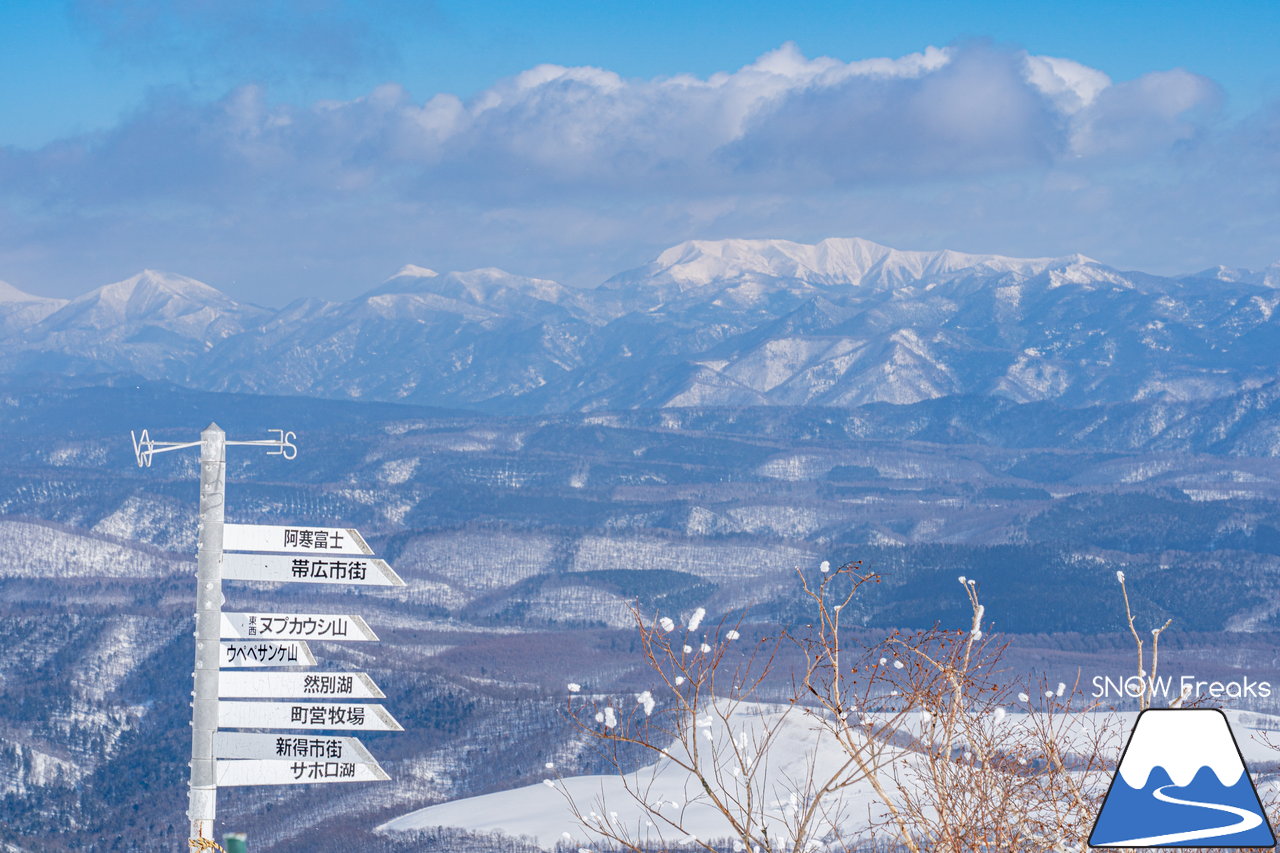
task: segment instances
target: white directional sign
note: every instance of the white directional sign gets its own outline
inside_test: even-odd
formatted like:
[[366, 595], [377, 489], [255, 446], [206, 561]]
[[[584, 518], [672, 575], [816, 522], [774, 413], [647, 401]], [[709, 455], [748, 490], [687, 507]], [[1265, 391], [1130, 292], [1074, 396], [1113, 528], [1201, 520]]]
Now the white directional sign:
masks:
[[330, 703], [231, 701], [220, 700], [218, 704], [219, 728], [292, 729], [318, 729], [322, 730], [355, 729], [375, 731], [403, 731], [402, 727], [381, 705], [362, 703]]
[[[130, 435], [138, 465], [149, 467], [155, 454], [199, 447], [199, 523], [197, 529], [193, 683], [187, 810], [189, 847], [208, 846], [214, 836], [218, 786], [384, 781], [389, 778], [357, 738], [329, 734], [333, 730], [403, 731], [399, 723], [375, 700], [386, 697], [366, 673], [303, 671], [317, 664], [307, 641], [375, 641], [379, 639], [360, 616], [340, 614], [246, 612], [222, 613], [224, 581], [327, 583], [350, 586], [406, 586], [385, 560], [378, 558], [358, 531], [347, 527], [228, 524], [225, 517], [228, 446], [269, 447], [268, 454], [291, 460], [297, 456], [296, 433], [283, 428], [269, 430], [275, 437], [233, 440], [214, 422], [200, 432], [198, 441], [155, 441], [146, 429]], [[223, 731], [219, 729], [286, 730], [275, 733]]]
[[322, 760], [329, 761], [334, 760], [359, 763], [376, 764], [375, 760], [358, 738], [345, 736], [272, 734], [221, 731], [214, 733], [214, 755], [221, 759]]
[[265, 641], [247, 640], [220, 643], [220, 667], [264, 667], [287, 666], [314, 666], [317, 662], [305, 641]]
[[244, 613], [225, 613], [221, 613], [221, 637], [231, 639], [303, 639], [353, 641], [375, 641], [379, 639], [360, 616], [331, 614], [287, 614], [254, 612]]
[[259, 551], [293, 553], [332, 554], [358, 554], [370, 556], [374, 553], [357, 530], [352, 528], [225, 524], [223, 546], [225, 551]]
[[404, 582], [384, 560], [378, 558], [352, 557], [234, 554], [228, 554], [223, 556], [222, 579], [279, 582], [299, 582], [389, 586], [405, 586]]
[[321, 760], [309, 760], [300, 759], [291, 761], [265, 760], [217, 760], [216, 765], [217, 786], [268, 785], [351, 782], [387, 781], [390, 777], [376, 764]]
[[386, 697], [366, 673], [330, 673], [229, 671], [221, 673], [218, 684], [219, 698], [254, 698], [381, 699]]

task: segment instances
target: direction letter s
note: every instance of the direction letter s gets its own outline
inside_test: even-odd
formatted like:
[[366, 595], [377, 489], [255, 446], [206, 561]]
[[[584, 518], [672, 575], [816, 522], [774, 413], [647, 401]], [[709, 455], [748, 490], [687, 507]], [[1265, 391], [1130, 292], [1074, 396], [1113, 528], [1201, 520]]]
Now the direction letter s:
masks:
[[279, 446], [278, 450], [274, 451], [272, 455], [280, 455], [287, 460], [292, 460], [296, 458], [297, 454], [297, 450], [296, 445], [292, 443], [296, 438], [296, 433], [292, 431], [286, 431], [282, 429], [272, 429], [271, 432], [275, 432], [278, 436]]

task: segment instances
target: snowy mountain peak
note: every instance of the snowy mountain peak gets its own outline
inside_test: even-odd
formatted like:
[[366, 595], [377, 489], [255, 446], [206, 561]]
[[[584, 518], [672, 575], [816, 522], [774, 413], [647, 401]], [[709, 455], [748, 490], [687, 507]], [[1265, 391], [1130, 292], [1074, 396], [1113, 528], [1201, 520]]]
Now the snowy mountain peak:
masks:
[[689, 241], [669, 248], [636, 273], [677, 283], [682, 291], [704, 286], [714, 281], [761, 275], [796, 280], [819, 285], [874, 285], [894, 287], [932, 276], [944, 276], [967, 270], [983, 272], [1017, 272], [1030, 276], [1051, 268], [1098, 263], [1080, 254], [1059, 258], [1014, 258], [997, 255], [964, 253], [953, 251], [901, 251], [861, 238], [828, 238], [812, 245], [783, 240], [753, 240]]
[[842, 274], [848, 280], [856, 282], [867, 268], [894, 250], [861, 238], [832, 238], [813, 245], [773, 239], [735, 239], [715, 241], [687, 241], [663, 251], [648, 267], [651, 273], [661, 271], [674, 280], [689, 287], [701, 286], [715, 280], [736, 278], [753, 273], [779, 277], [807, 279]]
[[1210, 279], [1228, 283], [1248, 284], [1280, 289], [1280, 261], [1276, 261], [1261, 271], [1220, 265], [1203, 270], [1189, 276], [1193, 278]]
[[1248, 276], [1251, 275], [1251, 271], [1239, 268], [1233, 268], [1222, 265], [1218, 265], [1197, 273], [1197, 277], [1212, 278], [1220, 281], [1229, 282], [1237, 282], [1243, 280]]
[[146, 269], [124, 280], [106, 285], [76, 299], [71, 303], [93, 302], [105, 308], [119, 309], [127, 316], [149, 313], [162, 306], [178, 307], [170, 305], [174, 301], [223, 309], [234, 307], [237, 303], [214, 287], [192, 278], [150, 269]]
[[385, 281], [390, 281], [401, 278], [433, 278], [439, 275], [437, 271], [414, 264], [406, 264], [393, 275], [387, 278]]
[[215, 288], [189, 277], [148, 269], [128, 278], [100, 287], [70, 301], [44, 319], [33, 332], [38, 337], [105, 333], [108, 338], [126, 336], [143, 327], [162, 328], [183, 338], [200, 340], [224, 338], [268, 317], [271, 313], [264, 309], [239, 303]]
[[19, 335], [38, 323], [65, 305], [67, 300], [37, 296], [24, 292], [4, 281], [0, 281], [0, 339], [10, 339], [15, 335]]
[[[560, 304], [572, 298], [569, 289], [554, 281], [517, 275], [495, 267], [440, 273], [409, 265], [377, 288], [361, 297], [367, 299], [395, 294], [416, 295], [434, 295], [472, 305], [505, 310], [513, 309], [533, 301]], [[404, 272], [412, 269], [420, 272]]]
[[61, 303], [66, 301], [47, 297], [42, 297], [27, 293], [0, 279], [0, 303]]

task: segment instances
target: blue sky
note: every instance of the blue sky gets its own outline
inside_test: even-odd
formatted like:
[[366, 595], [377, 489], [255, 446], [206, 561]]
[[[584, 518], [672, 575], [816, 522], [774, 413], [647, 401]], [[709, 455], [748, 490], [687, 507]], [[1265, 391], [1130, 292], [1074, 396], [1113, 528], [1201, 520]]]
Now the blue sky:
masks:
[[1085, 253], [1117, 266], [1170, 273], [1221, 264], [1259, 267], [1279, 259], [1280, 67], [1273, 54], [1280, 4], [1258, 3], [690, 3], [341, 2], [337, 0], [72, 0], [0, 5], [0, 278], [32, 292], [70, 295], [149, 266], [194, 275], [239, 297], [277, 304], [302, 295], [350, 297], [409, 262], [445, 269], [493, 265], [584, 285], [649, 258], [664, 246], [690, 238], [862, 236], [902, 248], [951, 248], [1025, 255]]

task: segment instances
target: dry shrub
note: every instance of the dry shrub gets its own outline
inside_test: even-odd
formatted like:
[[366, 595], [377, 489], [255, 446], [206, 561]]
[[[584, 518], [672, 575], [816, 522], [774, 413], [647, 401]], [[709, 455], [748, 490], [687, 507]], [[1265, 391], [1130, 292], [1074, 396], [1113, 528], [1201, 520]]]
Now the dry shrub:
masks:
[[[1073, 685], [1010, 677], [1001, 665], [1008, 643], [988, 635], [978, 583], [959, 578], [971, 612], [968, 626], [892, 632], [869, 642], [841, 621], [861, 591], [881, 578], [853, 563], [800, 579], [811, 622], [738, 651], [742, 621], [700, 633], [701, 609], [682, 628], [670, 617], [650, 618], [633, 609], [647, 667], [655, 687], [627, 699], [570, 695], [567, 714], [615, 767], [638, 818], [621, 816], [601, 795], [586, 803], [561, 786], [574, 816], [604, 847], [634, 851], [685, 849], [804, 853], [819, 850], [940, 853], [1088, 851], [1087, 840], [1128, 733], [1113, 712], [1084, 697], [1078, 680]], [[1169, 623], [1151, 632], [1149, 680], [1145, 645], [1136, 627], [1123, 574], [1118, 574], [1141, 677], [1153, 683], [1158, 663], [1158, 639]], [[762, 702], [759, 695], [769, 676], [789, 676], [793, 689], [787, 702]], [[722, 819], [726, 839], [701, 838], [693, 830], [709, 810]], [[775, 672], [782, 660], [799, 662], [787, 673]], [[1153, 689], [1137, 699], [1143, 709], [1152, 705]], [[644, 769], [629, 772], [639, 752]], [[797, 740], [808, 748], [797, 761]]]

